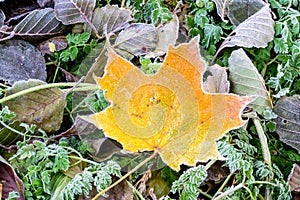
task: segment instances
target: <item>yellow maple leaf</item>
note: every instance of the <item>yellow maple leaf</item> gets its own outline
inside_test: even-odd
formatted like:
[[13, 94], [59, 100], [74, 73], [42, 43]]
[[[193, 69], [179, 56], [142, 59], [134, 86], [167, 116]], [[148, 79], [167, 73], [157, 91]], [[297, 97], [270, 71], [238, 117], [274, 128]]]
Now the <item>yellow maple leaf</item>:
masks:
[[173, 169], [178, 171], [181, 164], [193, 166], [199, 161], [205, 162], [210, 159], [216, 159], [221, 158], [216, 145], [216, 140], [222, 137], [223, 134], [232, 129], [242, 126], [244, 122], [241, 118], [241, 113], [244, 108], [253, 98], [247, 97], [242, 97], [232, 94], [208, 94], [202, 91], [202, 74], [205, 69], [205, 64], [200, 55], [197, 38], [186, 44], [182, 44], [176, 48], [170, 47], [163, 63], [159, 71], [153, 75], [146, 75], [138, 68], [118, 55], [111, 49], [108, 53], [108, 60], [105, 73], [103, 78], [95, 78], [97, 82], [106, 93], [107, 98], [111, 101], [111, 106], [102, 112], [83, 117], [103, 130], [106, 136], [116, 140], [122, 144], [124, 149], [134, 152], [143, 151], [157, 151], [165, 163]]

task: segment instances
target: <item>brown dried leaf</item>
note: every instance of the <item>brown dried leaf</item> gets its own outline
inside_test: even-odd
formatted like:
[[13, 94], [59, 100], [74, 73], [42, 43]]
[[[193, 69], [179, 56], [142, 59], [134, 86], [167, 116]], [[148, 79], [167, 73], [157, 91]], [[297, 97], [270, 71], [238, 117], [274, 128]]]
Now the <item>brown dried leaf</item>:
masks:
[[231, 23], [235, 25], [236, 26], [258, 11], [266, 5], [266, 3], [262, 0], [233, 0], [228, 3], [228, 18], [230, 19]]
[[224, 40], [214, 57], [215, 58], [221, 50], [225, 49], [224, 48], [237, 46], [250, 48], [253, 47], [261, 48], [267, 46], [268, 42], [272, 41], [274, 36], [274, 22], [271, 15], [269, 5], [266, 5], [259, 11], [237, 26], [235, 30]]
[[16, 81], [32, 79], [39, 79], [45, 81], [47, 76], [46, 71], [46, 67], [44, 58], [38, 50], [37, 48], [32, 45], [28, 42], [20, 40], [9, 40], [0, 44], [0, 80], [6, 81], [10, 84], [16, 83]]
[[28, 15], [19, 23], [17, 25], [14, 29], [15, 35], [21, 36], [23, 38], [29, 40], [35, 40], [50, 36], [50, 37], [61, 33], [65, 30], [66, 26], [64, 26], [60, 21], [59, 22], [55, 16], [54, 10], [51, 8], [44, 8], [46, 9], [36, 10], [33, 11]]
[[293, 163], [293, 167], [288, 178], [288, 181], [287, 181], [290, 187], [290, 190], [293, 191], [300, 192], [300, 169], [299, 165], [295, 163], [294, 165]]
[[229, 0], [213, 0], [216, 5], [218, 15], [221, 17], [222, 21], [227, 21], [223, 18], [227, 15], [227, 8]]
[[[131, 16], [131, 11], [127, 9], [121, 8], [115, 5], [111, 6], [112, 5], [108, 5], [100, 8], [96, 8], [93, 13], [92, 22], [101, 37], [104, 33], [104, 25], [106, 29], [107, 30], [105, 30], [107, 34], [115, 33], [115, 32], [119, 31], [127, 26], [129, 21], [133, 20]], [[92, 31], [91, 30], [90, 26], [86, 25], [84, 29], [88, 32]]]
[[299, 94], [291, 97], [284, 97], [278, 100], [274, 107], [274, 112], [279, 116], [274, 120], [277, 124], [276, 131], [279, 134], [280, 140], [298, 150], [299, 154], [300, 152], [300, 102], [300, 98]]
[[[52, 55], [55, 51], [59, 51], [64, 49], [66, 48], [68, 44], [65, 36], [57, 36], [59, 37], [54, 37], [47, 40], [39, 44], [37, 48], [40, 50], [43, 55], [47, 54]], [[51, 48], [51, 45], [54, 45], [55, 50], [54, 52]]]
[[113, 46], [115, 50], [116, 51], [120, 54], [129, 59], [130, 59], [134, 56], [144, 55], [148, 53], [148, 52], [152, 52], [155, 48], [157, 43], [157, 34], [154, 25], [150, 24], [134, 23], [136, 24], [132, 24], [127, 28], [121, 32], [119, 34]]
[[230, 84], [228, 80], [227, 79], [227, 75], [226, 68], [220, 66], [216, 64], [209, 67], [206, 73], [208, 74], [208, 75], [204, 83], [203, 84], [203, 88], [205, 92], [212, 93], [229, 93], [229, 88]]
[[55, 4], [54, 8], [56, 16], [64, 25], [67, 25], [86, 22], [91, 19], [93, 12], [93, 10], [95, 6], [96, 0], [54, 0]]
[[19, 200], [25, 200], [24, 193], [24, 186], [22, 181], [17, 175], [12, 166], [0, 155], [0, 183], [2, 183], [2, 189], [0, 192], [1, 194], [2, 192], [2, 198], [7, 198], [9, 194], [9, 192], [14, 191], [19, 193], [19, 198], [16, 199]]
[[146, 57], [155, 57], [160, 56], [166, 53], [168, 49], [168, 47], [172, 45], [174, 46], [176, 43], [178, 37], [179, 29], [179, 21], [177, 15], [174, 15], [172, 20], [166, 24], [157, 28], [158, 41], [156, 45], [155, 50], [146, 55]]
[[[15, 119], [29, 124], [35, 124], [47, 132], [55, 131], [59, 129], [62, 122], [64, 108], [66, 103], [65, 100], [65, 95], [60, 89], [56, 88], [50, 88], [41, 90], [29, 93], [3, 103], [3, 106], [8, 106], [11, 111], [17, 114]], [[15, 83], [12, 87], [7, 90], [5, 95], [7, 96], [26, 89], [36, 86], [45, 84], [44, 82], [36, 80], [31, 80], [27, 81], [20, 81]]]

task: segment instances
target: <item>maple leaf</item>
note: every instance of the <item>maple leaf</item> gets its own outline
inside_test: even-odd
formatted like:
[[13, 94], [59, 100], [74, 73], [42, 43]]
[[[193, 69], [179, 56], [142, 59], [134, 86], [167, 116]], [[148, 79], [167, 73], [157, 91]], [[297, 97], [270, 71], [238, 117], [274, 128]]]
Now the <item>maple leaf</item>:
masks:
[[103, 129], [106, 136], [116, 140], [122, 144], [124, 149], [134, 152], [143, 151], [154, 151], [158, 152], [164, 162], [173, 169], [178, 171], [180, 168], [180, 164], [184, 164], [194, 166], [199, 161], [205, 162], [211, 159], [216, 159], [221, 158], [216, 145], [216, 140], [222, 137], [223, 134], [232, 129], [242, 126], [244, 122], [241, 118], [241, 113], [244, 108], [253, 98], [247, 97], [242, 97], [232, 94], [209, 94], [202, 91], [202, 74], [205, 69], [205, 64], [200, 55], [198, 45], [199, 39], [197, 38], [186, 44], [182, 44], [175, 48], [169, 47], [168, 53], [159, 71], [153, 75], [146, 75], [139, 69], [132, 64], [116, 54], [113, 50], [108, 50], [108, 60], [105, 73], [103, 78], [96, 77], [95, 79], [102, 89], [106, 91], [107, 98], [112, 102], [110, 107], [102, 112], [83, 117], [87, 120], [93, 123], [98, 127]]

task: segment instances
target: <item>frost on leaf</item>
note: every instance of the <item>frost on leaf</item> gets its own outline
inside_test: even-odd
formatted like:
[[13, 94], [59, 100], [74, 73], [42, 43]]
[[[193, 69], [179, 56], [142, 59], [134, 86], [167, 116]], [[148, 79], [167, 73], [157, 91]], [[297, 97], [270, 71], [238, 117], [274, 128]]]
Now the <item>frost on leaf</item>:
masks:
[[103, 78], [95, 78], [100, 87], [104, 90], [109, 101], [111, 101], [111, 106], [99, 113], [82, 117], [103, 129], [106, 136], [116, 140], [122, 144], [124, 149], [134, 152], [143, 151], [157, 151], [165, 163], [176, 171], [180, 170], [180, 164], [184, 164], [193, 166], [199, 161], [205, 162], [210, 159], [217, 159], [221, 157], [217, 149], [216, 140], [222, 137], [224, 133], [232, 129], [242, 126], [244, 122], [241, 118], [241, 113], [245, 106], [251, 101], [251, 97], [242, 97], [232, 94], [210, 94], [203, 92], [202, 85], [202, 75], [205, 69], [205, 64], [200, 56], [197, 37], [187, 44], [182, 44], [177, 47], [170, 47], [167, 55], [159, 71], [153, 75], [146, 75], [131, 63], [119, 56], [113, 51], [109, 49], [108, 56], [108, 60], [105, 73]]

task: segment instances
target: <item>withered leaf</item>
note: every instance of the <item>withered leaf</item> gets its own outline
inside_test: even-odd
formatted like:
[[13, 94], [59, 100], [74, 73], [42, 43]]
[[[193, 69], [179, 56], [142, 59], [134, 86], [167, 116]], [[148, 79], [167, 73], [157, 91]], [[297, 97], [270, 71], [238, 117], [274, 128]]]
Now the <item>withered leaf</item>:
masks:
[[54, 0], [55, 4], [54, 8], [56, 16], [64, 25], [67, 25], [79, 23], [84, 23], [88, 21], [86, 20], [91, 20], [92, 14], [93, 14], [93, 10], [95, 6], [96, 0]]
[[[129, 22], [133, 20], [131, 16], [131, 11], [127, 9], [121, 8], [115, 5], [111, 6], [112, 5], [107, 5], [105, 6], [100, 8], [96, 8], [93, 13], [92, 22], [92, 23], [95, 27], [97, 30], [99, 35], [103, 36], [104, 32], [105, 30], [108, 35], [109, 34], [110, 34], [121, 30], [127, 26]], [[91, 29], [90, 26], [86, 25], [85, 30], [89, 33]], [[105, 29], [104, 31], [104, 26], [106, 26], [106, 31]]]
[[231, 23], [235, 25], [236, 26], [258, 11], [266, 5], [266, 3], [262, 0], [233, 0], [228, 3], [228, 18], [230, 19]]
[[52, 43], [53, 46], [54, 44], [55, 51], [60, 51], [66, 48], [68, 44], [65, 36], [58, 36], [49, 39], [45, 41], [44, 41], [38, 45], [38, 48], [44, 56], [46, 54], [52, 55], [55, 52], [50, 48]]
[[115, 51], [119, 53], [125, 57], [130, 59], [133, 56], [145, 55], [149, 52], [151, 52], [155, 49], [157, 42], [157, 34], [154, 25], [150, 24], [134, 23], [136, 24], [131, 24], [129, 27], [124, 30], [120, 32], [113, 46], [115, 50]]
[[79, 76], [85, 76], [85, 80], [83, 80], [87, 83], [94, 83], [93, 75], [100, 76], [102, 76], [104, 72], [104, 68], [106, 64], [107, 60], [106, 51], [106, 45], [103, 41], [102, 43], [98, 43], [96, 47], [95, 46], [82, 62], [79, 67]]
[[254, 65], [243, 49], [240, 49], [233, 51], [228, 61], [229, 65], [229, 78], [231, 82], [231, 90], [235, 93], [240, 95], [255, 96], [256, 98], [252, 103], [247, 106], [250, 107], [259, 114], [263, 114], [263, 111], [268, 107], [272, 108], [273, 107], [271, 98], [269, 93], [267, 89], [263, 78]]
[[276, 128], [276, 132], [279, 134], [280, 140], [298, 150], [299, 154], [300, 152], [300, 102], [300, 98], [299, 94], [291, 97], [283, 97], [277, 101], [277, 102], [274, 107], [274, 112], [279, 116], [274, 120], [277, 124]]
[[5, 15], [2, 9], [0, 9], [0, 28], [4, 25]]
[[93, 123], [98, 127], [103, 129], [106, 136], [116, 140], [122, 144], [124, 149], [132, 152], [145, 151], [155, 151], [159, 153], [163, 161], [177, 172], [180, 168], [180, 164], [185, 164], [194, 166], [198, 161], [206, 161], [213, 158], [216, 159], [220, 158], [215, 141], [228, 131], [241, 126], [245, 123], [241, 118], [241, 112], [252, 99], [248, 97], [242, 97], [232, 94], [207, 94], [202, 91], [202, 74], [206, 67], [204, 62], [200, 56], [199, 47], [199, 37], [186, 44], [182, 44], [177, 47], [170, 47], [167, 55], [159, 71], [153, 75], [146, 75], [132, 64], [117, 54], [111, 48], [108, 53], [108, 61], [103, 78], [95, 78], [97, 82], [106, 93], [107, 99], [112, 102], [110, 107], [101, 112], [87, 116], [81, 116], [85, 119]]
[[293, 168], [292, 168], [289, 176], [288, 177], [288, 181], [287, 181], [290, 187], [290, 190], [293, 191], [300, 192], [300, 169], [299, 165], [295, 163], [294, 165], [293, 163]]
[[17, 81], [23, 80], [34, 79], [39, 79], [45, 81], [47, 76], [46, 71], [46, 67], [44, 58], [41, 53], [37, 49], [37, 48], [32, 45], [28, 42], [20, 40], [9, 40], [0, 44], [0, 80], [7, 81], [10, 85]]
[[237, 46], [250, 48], [253, 47], [261, 48], [267, 46], [268, 42], [272, 41], [274, 34], [274, 21], [272, 18], [270, 10], [269, 5], [265, 5], [262, 9], [238, 25], [234, 31], [230, 33], [230, 34], [222, 43], [214, 57], [216, 57], [220, 51], [224, 49], [224, 48]]
[[168, 23], [157, 28], [157, 32], [158, 40], [154, 51], [146, 55], [146, 57], [155, 57], [160, 56], [166, 53], [170, 45], [175, 45], [178, 37], [179, 29], [179, 21], [177, 15], [174, 15], [172, 20], [168, 22]]
[[14, 191], [19, 193], [19, 198], [16, 199], [19, 200], [25, 200], [24, 193], [24, 186], [22, 181], [17, 175], [15, 171], [11, 165], [0, 155], [0, 183], [2, 183], [2, 191], [0, 191], [1, 194], [2, 192], [2, 198], [7, 198], [9, 194], [9, 192]]
[[49, 37], [54, 36], [61, 33], [65, 30], [66, 27], [59, 21], [57, 19], [55, 16], [54, 10], [51, 8], [44, 8], [46, 9], [36, 10], [33, 11], [28, 15], [19, 23], [17, 25], [14, 29], [15, 35], [21, 36], [23, 38], [29, 40], [37, 40], [45, 37]]
[[204, 91], [210, 93], [229, 93], [229, 88], [230, 84], [228, 80], [227, 79], [227, 75], [226, 68], [220, 66], [216, 64], [215, 65], [209, 66], [208, 69], [205, 74], [207, 74], [206, 80], [204, 81], [203, 86]]
[[225, 21], [224, 17], [227, 15], [227, 9], [229, 8], [227, 8], [229, 0], [213, 0], [216, 6], [218, 15], [221, 17], [222, 21]]
[[[21, 135], [20, 135], [12, 131], [6, 127], [2, 127], [0, 131], [0, 144], [5, 146], [9, 146], [15, 144], [17, 144], [15, 143], [23, 138]], [[21, 126], [19, 121], [15, 121], [13, 122], [8, 124], [9, 126], [10, 127], [18, 131], [23, 132], [25, 131], [25, 128]]]
[[[4, 106], [8, 106], [11, 111], [17, 115], [15, 119], [29, 124], [35, 124], [47, 132], [55, 131], [59, 129], [62, 122], [64, 108], [66, 103], [65, 100], [65, 95], [60, 89], [56, 88], [48, 88], [29, 93], [3, 103]], [[26, 89], [36, 86], [41, 85], [46, 83], [36, 80], [30, 80], [26, 81], [20, 81], [15, 83], [12, 87], [8, 89], [5, 95], [7, 96]]]

